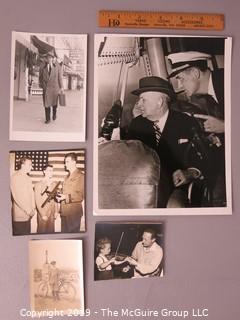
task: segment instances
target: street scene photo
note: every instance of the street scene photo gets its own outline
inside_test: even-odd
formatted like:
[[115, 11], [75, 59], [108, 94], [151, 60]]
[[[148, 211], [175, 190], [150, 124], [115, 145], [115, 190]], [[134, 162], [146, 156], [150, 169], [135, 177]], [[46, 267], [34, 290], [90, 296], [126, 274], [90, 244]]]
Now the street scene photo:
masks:
[[86, 85], [87, 63], [87, 35], [49, 34], [35, 34], [19, 32], [12, 32], [12, 39], [11, 81], [10, 114], [10, 140], [45, 141], [85, 141], [86, 105]]

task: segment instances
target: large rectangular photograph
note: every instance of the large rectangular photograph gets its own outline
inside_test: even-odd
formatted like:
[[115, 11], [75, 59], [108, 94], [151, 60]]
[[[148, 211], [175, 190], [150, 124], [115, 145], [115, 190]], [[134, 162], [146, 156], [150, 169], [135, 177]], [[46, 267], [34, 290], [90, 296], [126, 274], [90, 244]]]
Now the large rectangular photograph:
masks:
[[79, 315], [84, 312], [84, 292], [83, 269], [83, 257], [82, 240], [33, 240], [29, 242], [29, 264], [30, 286], [31, 308], [37, 314], [44, 314], [44, 312], [54, 312], [55, 315], [61, 315], [66, 314], [70, 316], [77, 311]]
[[85, 141], [86, 111], [86, 86], [87, 64], [87, 35], [53, 34], [47, 34], [19, 32], [12, 32], [11, 76], [10, 113], [10, 140], [49, 141]]
[[35, 151], [14, 151], [10, 152], [10, 176], [11, 206], [13, 235], [19, 235], [61, 233], [77, 233], [85, 231], [85, 149], [79, 149], [77, 150], [57, 150], [53, 151], [41, 150]]
[[129, 279], [133, 279], [159, 277], [163, 277], [163, 270], [164, 262], [163, 255], [164, 235], [163, 224], [146, 222], [142, 223], [131, 222], [122, 224], [118, 222], [114, 223], [97, 223], [95, 227], [94, 275], [94, 280]]
[[129, 215], [150, 214], [157, 215], [228, 214], [232, 214], [231, 185], [231, 101], [230, 97], [231, 81], [231, 37], [200, 37], [182, 36], [98, 34], [95, 38], [95, 81], [94, 124], [94, 215]]

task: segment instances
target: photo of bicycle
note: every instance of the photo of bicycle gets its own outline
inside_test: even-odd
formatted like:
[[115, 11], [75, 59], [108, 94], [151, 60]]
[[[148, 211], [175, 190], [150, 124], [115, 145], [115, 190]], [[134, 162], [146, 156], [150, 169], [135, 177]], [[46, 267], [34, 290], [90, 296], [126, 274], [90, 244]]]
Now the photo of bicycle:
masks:
[[48, 310], [63, 310], [76, 309], [80, 310], [83, 306], [83, 287], [82, 264], [82, 244], [81, 240], [39, 240], [37, 241], [30, 241], [29, 247], [30, 249], [31, 294], [32, 302], [32, 309], [37, 311]]
[[[45, 298], [50, 296], [51, 297], [52, 295], [53, 300], [65, 300], [72, 301], [75, 299], [76, 293], [76, 289], [74, 285], [73, 283], [72, 285], [73, 279], [71, 276], [62, 275], [60, 271], [57, 269], [56, 265], [56, 261], [51, 261], [49, 268], [49, 272], [45, 277], [40, 283], [38, 289], [38, 296]], [[48, 262], [45, 264], [48, 264], [49, 266]], [[46, 253], [47, 255], [47, 250]]]

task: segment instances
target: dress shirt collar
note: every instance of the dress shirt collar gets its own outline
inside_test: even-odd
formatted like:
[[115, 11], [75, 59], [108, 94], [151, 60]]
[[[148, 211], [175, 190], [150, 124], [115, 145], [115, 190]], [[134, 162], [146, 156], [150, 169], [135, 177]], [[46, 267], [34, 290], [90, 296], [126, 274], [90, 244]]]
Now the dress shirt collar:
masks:
[[218, 103], [218, 102], [215, 92], [213, 85], [212, 78], [212, 73], [210, 73], [208, 88], [208, 94], [212, 96], [217, 103]]
[[156, 242], [154, 242], [151, 247], [145, 247], [143, 246], [144, 251], [147, 252], [155, 251], [156, 245], [157, 245]]
[[167, 120], [169, 113], [169, 109], [164, 113], [165, 114], [156, 121], [154, 121], [155, 123], [159, 128], [162, 133], [165, 126], [165, 124]]

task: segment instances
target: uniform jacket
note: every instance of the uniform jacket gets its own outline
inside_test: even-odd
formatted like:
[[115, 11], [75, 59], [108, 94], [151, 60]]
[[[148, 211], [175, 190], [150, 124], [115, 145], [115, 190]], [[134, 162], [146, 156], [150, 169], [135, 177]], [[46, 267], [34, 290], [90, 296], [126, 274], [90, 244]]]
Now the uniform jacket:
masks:
[[60, 272], [58, 268], [50, 268], [49, 277], [49, 284], [51, 285], [52, 289], [52, 290], [57, 291], [59, 288], [59, 286]]
[[212, 72], [212, 81], [214, 90], [219, 103], [220, 113], [222, 114], [222, 118], [224, 118], [224, 69], [218, 69]]
[[224, 69], [219, 69], [211, 73], [211, 81], [218, 103], [208, 92], [204, 93], [195, 93], [187, 100], [182, 100], [180, 99], [170, 106], [171, 108], [178, 111], [185, 112], [193, 114], [203, 114], [212, 116], [224, 120]]
[[39, 74], [39, 84], [40, 86], [43, 90], [43, 101], [44, 107], [48, 107], [57, 105], [58, 103], [58, 96], [61, 88], [63, 88], [62, 72], [62, 68], [57, 61], [53, 63], [50, 75], [49, 76], [48, 65], [47, 63], [40, 67]]
[[32, 185], [32, 181], [28, 175], [19, 170], [20, 171], [15, 172], [11, 177], [10, 185], [12, 197], [12, 207], [13, 221], [18, 222], [22, 222], [30, 220], [31, 217], [30, 214], [35, 208], [35, 204], [34, 193]]
[[62, 201], [61, 204], [61, 215], [63, 216], [72, 215], [70, 214], [78, 215], [82, 216], [83, 214], [82, 202], [84, 199], [84, 175], [82, 174], [80, 169], [76, 169], [73, 173], [66, 177], [63, 184], [63, 189], [62, 191], [65, 196], [66, 194], [66, 200]]

